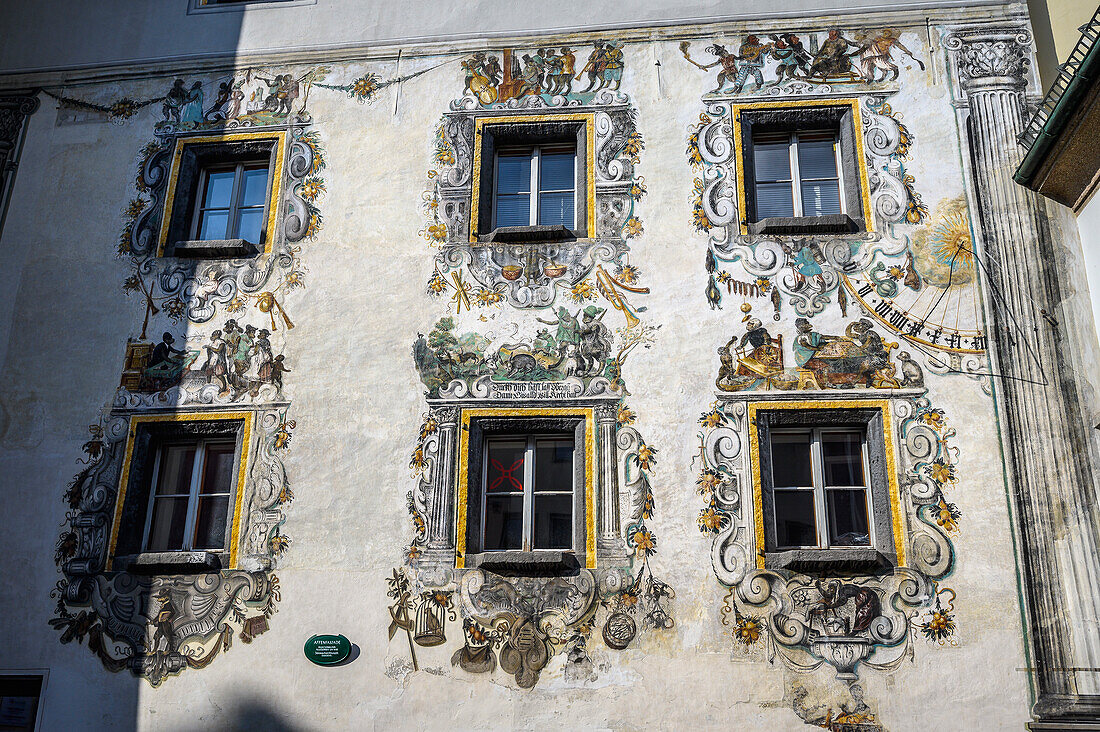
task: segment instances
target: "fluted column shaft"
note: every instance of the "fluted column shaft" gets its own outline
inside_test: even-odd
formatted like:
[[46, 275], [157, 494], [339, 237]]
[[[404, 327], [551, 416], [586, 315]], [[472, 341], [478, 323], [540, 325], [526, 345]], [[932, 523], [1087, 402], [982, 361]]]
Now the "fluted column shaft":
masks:
[[609, 405], [600, 408], [597, 412], [598, 446], [598, 468], [600, 489], [598, 515], [598, 537], [599, 545], [604, 548], [616, 547], [620, 542], [620, 517], [616, 436], [617, 430], [617, 414], [615, 408]]
[[1024, 31], [960, 33], [948, 38], [969, 106], [969, 135], [982, 235], [981, 260], [990, 325], [989, 342], [995, 367], [997, 396], [1002, 408], [1002, 429], [1010, 464], [1006, 466], [1022, 540], [1021, 557], [1026, 584], [1030, 636], [1038, 695], [1035, 711], [1040, 718], [1074, 716], [1100, 709], [1100, 673], [1074, 670], [1100, 667], [1100, 590], [1100, 560], [1094, 486], [1076, 389], [1064, 353], [1074, 347], [1058, 324], [1059, 274], [1050, 232], [1037, 196], [1011, 179], [1024, 153], [1015, 141], [1025, 122], [1025, 78], [1029, 39]]
[[457, 486], [453, 485], [455, 473], [455, 462], [458, 409], [453, 407], [443, 407], [432, 411], [438, 425], [438, 449], [433, 468], [429, 506], [428, 548], [453, 552], [455, 546], [454, 529], [454, 496]]

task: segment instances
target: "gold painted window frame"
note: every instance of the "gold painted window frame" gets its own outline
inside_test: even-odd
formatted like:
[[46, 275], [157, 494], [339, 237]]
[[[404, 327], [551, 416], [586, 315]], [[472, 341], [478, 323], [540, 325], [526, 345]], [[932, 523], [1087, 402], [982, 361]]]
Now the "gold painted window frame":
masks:
[[763, 508], [759, 434], [757, 426], [757, 414], [763, 411], [779, 411], [837, 409], [877, 409], [881, 412], [883, 421], [882, 425], [893, 538], [898, 567], [906, 566], [906, 542], [903, 534], [904, 522], [901, 514], [900, 495], [890, 404], [889, 400], [852, 400], [834, 401], [809, 400], [803, 401], [750, 402], [747, 407], [749, 431], [750, 467], [752, 476], [754, 523], [756, 547], [755, 555], [758, 569], [765, 569], [764, 513]]
[[107, 570], [112, 570], [115, 559], [116, 548], [124, 503], [128, 486], [134, 446], [139, 426], [146, 423], [169, 422], [189, 422], [222, 420], [227, 421], [242, 420], [241, 451], [236, 484], [236, 495], [233, 510], [228, 566], [222, 569], [237, 569], [240, 518], [250, 453], [252, 428], [254, 416], [252, 412], [210, 413], [192, 412], [183, 413], [144, 415], [134, 415], [130, 417], [128, 432], [110, 537]]
[[[746, 201], [744, 148], [741, 121], [741, 113], [746, 110], [764, 110], [815, 107], [851, 107], [851, 112], [861, 197], [866, 232], [874, 232], [874, 219], [872, 214], [866, 161], [861, 126], [861, 113], [858, 98], [828, 98], [824, 99], [777, 101], [763, 101], [739, 103], [731, 103], [730, 107], [734, 134], [734, 158], [738, 203], [738, 223], [740, 235], [745, 236], [750, 234], [746, 217]], [[838, 155], [838, 171], [842, 163]], [[840, 170], [840, 175], [844, 176], [844, 171]]]
[[165, 201], [158, 238], [157, 257], [163, 256], [168, 244], [169, 231], [174, 208], [177, 202], [177, 186], [183, 152], [188, 145], [229, 142], [275, 140], [276, 156], [271, 172], [271, 189], [267, 203], [268, 211], [266, 226], [267, 235], [264, 244], [264, 254], [270, 253], [276, 234], [276, 224], [280, 207], [283, 178], [285, 147], [287, 132], [283, 130], [223, 133], [197, 136], [180, 136], [175, 140], [166, 192]]
[[478, 243], [477, 223], [479, 219], [479, 206], [483, 164], [481, 152], [484, 129], [495, 125], [518, 124], [533, 124], [562, 121], [584, 122], [586, 139], [585, 181], [587, 209], [586, 222], [586, 238], [595, 238], [595, 154], [594, 113], [558, 114], [519, 115], [480, 117], [475, 120], [475, 128], [473, 150], [473, 164], [471, 182], [471, 196], [468, 239], [472, 243]]
[[485, 407], [481, 408], [463, 408], [461, 413], [457, 479], [458, 483], [455, 490], [457, 514], [455, 543], [456, 549], [456, 568], [465, 569], [469, 468], [469, 436], [471, 417], [529, 417], [580, 416], [585, 418], [585, 441], [584, 448], [585, 470], [584, 500], [585, 504], [585, 565], [587, 569], [596, 569], [595, 493], [596, 485], [595, 407]]

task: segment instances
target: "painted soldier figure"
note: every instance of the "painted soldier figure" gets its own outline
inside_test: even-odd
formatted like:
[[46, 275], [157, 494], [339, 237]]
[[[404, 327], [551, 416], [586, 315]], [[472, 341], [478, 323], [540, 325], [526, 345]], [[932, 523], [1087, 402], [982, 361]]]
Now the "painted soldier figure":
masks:
[[713, 63], [699, 67], [705, 70], [721, 64], [722, 69], [717, 73], [717, 86], [711, 93], [717, 93], [721, 92], [727, 81], [733, 82], [736, 78], [737, 74], [737, 56], [731, 53], [723, 46], [719, 44], [712, 44], [705, 49], [715, 55], [718, 59]]
[[608, 327], [601, 321], [606, 310], [590, 305], [584, 309], [580, 333], [581, 340], [579, 353], [583, 372], [590, 375], [598, 375], [611, 351], [611, 336]]
[[[870, 83], [877, 81], [896, 80], [899, 75], [899, 68], [892, 58], [892, 49], [897, 48], [909, 56], [924, 70], [923, 62], [919, 61], [909, 49], [901, 43], [898, 31], [888, 28], [883, 30], [880, 34], [862, 45], [859, 50], [859, 63], [862, 77], [865, 82]], [[879, 72], [883, 72], [881, 79], [877, 78]]]
[[589, 92], [595, 85], [598, 78], [602, 87], [604, 83], [603, 78], [603, 72], [606, 67], [607, 49], [603, 42], [598, 41], [593, 44], [593, 49], [585, 66], [576, 77], [576, 80], [580, 80], [581, 76], [587, 74], [589, 79], [589, 85], [582, 91]]
[[776, 79], [772, 85], [777, 85], [786, 79], [792, 80], [798, 77], [807, 75], [812, 58], [797, 35], [787, 33], [777, 36], [772, 35], [773, 41], [771, 52], [771, 57], [778, 62], [776, 70]]
[[733, 91], [735, 94], [741, 92], [750, 74], [753, 76], [756, 88], [761, 88], [764, 84], [762, 70], [767, 53], [772, 49], [772, 44], [762, 44], [757, 35], [749, 35], [739, 48], [738, 57], [741, 61], [739, 65]]
[[809, 71], [809, 76], [825, 79], [852, 75], [852, 69], [849, 48], [857, 48], [855, 44], [844, 37], [839, 29], [832, 29], [828, 31], [828, 36], [815, 56], [814, 61]]
[[162, 106], [162, 113], [166, 122], [172, 122], [179, 126], [181, 120], [181, 111], [183, 107], [187, 102], [188, 94], [184, 87], [184, 79], [176, 79], [170, 89], [165, 96]]

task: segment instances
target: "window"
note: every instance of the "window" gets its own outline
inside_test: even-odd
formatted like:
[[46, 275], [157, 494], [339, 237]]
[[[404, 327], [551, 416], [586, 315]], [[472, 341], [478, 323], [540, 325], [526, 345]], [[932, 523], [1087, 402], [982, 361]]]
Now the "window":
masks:
[[529, 416], [504, 415], [492, 408], [463, 410], [459, 460], [460, 480], [457, 544], [458, 566], [532, 573], [566, 571], [586, 566], [595, 559], [595, 530], [592, 504], [595, 487], [595, 433], [591, 408], [562, 408], [558, 414], [544, 415], [531, 408]]
[[592, 149], [591, 141], [594, 135], [594, 117], [589, 114], [567, 114], [557, 113], [525, 118], [508, 117], [506, 122], [483, 116], [475, 121], [476, 145], [473, 172], [475, 184], [472, 192], [470, 241], [475, 242], [502, 242], [533, 243], [595, 237], [595, 225], [589, 210], [594, 196]]
[[821, 429], [776, 429], [771, 432], [771, 451], [776, 549], [871, 546], [866, 473], [865, 439], [862, 431]]
[[160, 233], [160, 253], [165, 257], [215, 259], [248, 257], [271, 250], [282, 184], [284, 132], [240, 132], [177, 139], [169, 179], [169, 187]]
[[739, 150], [736, 160], [742, 234], [796, 235], [801, 234], [844, 234], [866, 230], [870, 221], [867, 186], [863, 172], [862, 141], [856, 131], [858, 105], [856, 101], [831, 100], [828, 105], [811, 103], [798, 106], [784, 106], [778, 103], [735, 109], [736, 135]]
[[212, 571], [236, 567], [236, 516], [240, 506], [241, 483], [247, 459], [251, 417], [245, 414], [216, 415], [183, 414], [179, 415], [141, 415], [132, 417], [127, 447], [128, 463], [123, 468], [111, 544], [111, 568], [146, 573], [175, 573]]
[[236, 471], [234, 442], [221, 439], [208, 440], [192, 440], [162, 445], [157, 451], [152, 495], [149, 504], [143, 549], [148, 552], [206, 550], [219, 551], [225, 550], [230, 501]]
[[15, 732], [32, 732], [41, 727], [40, 705], [44, 679], [42, 675], [19, 673], [0, 673], [0, 730]]
[[574, 476], [574, 440], [572, 434], [538, 436], [522, 435], [486, 438], [484, 470], [483, 551], [502, 551], [567, 550], [572, 547]]
[[562, 226], [572, 231], [575, 222], [576, 158], [575, 147], [553, 146], [537, 146], [530, 148], [507, 149], [497, 152], [494, 205], [494, 228], [506, 226]]
[[892, 440], [888, 431], [888, 406], [883, 402], [854, 402], [843, 407], [820, 407], [809, 401], [805, 409], [749, 404], [751, 440], [757, 457], [754, 476], [762, 519], [758, 526], [757, 542], [762, 545], [762, 567], [799, 570], [871, 570], [896, 566], [903, 558], [904, 546], [895, 543], [893, 515], [896, 509], [897, 479], [892, 473]]
[[837, 141], [833, 131], [808, 131], [804, 132], [763, 132], [754, 134], [753, 142], [757, 218], [782, 217], [817, 217], [844, 213], [836, 151]]
[[252, 245], [260, 243], [267, 202], [267, 193], [269, 173], [267, 161], [255, 163], [240, 163], [231, 167], [216, 167], [204, 169], [202, 173], [201, 194], [195, 212], [195, 219], [192, 231], [192, 240], [215, 240], [242, 239]]

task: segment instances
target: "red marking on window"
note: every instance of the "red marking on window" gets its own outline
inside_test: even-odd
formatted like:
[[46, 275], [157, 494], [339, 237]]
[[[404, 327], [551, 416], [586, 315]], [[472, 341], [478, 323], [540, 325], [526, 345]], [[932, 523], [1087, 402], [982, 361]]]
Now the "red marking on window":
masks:
[[518, 479], [514, 476], [514, 472], [519, 469], [522, 469], [524, 458], [520, 457], [507, 470], [498, 460], [490, 459], [490, 467], [500, 474], [489, 484], [489, 491], [495, 490], [504, 482], [508, 482], [510, 490], [523, 491], [523, 485], [522, 480]]

